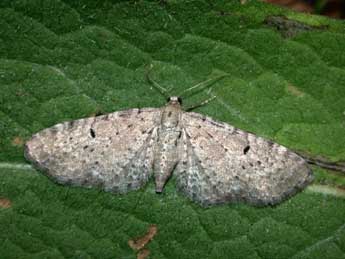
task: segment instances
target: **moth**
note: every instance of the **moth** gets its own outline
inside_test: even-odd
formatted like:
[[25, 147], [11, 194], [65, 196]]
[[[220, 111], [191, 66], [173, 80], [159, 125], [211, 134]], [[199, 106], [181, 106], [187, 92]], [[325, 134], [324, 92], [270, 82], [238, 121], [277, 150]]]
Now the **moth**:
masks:
[[[162, 193], [169, 178], [175, 177], [177, 189], [189, 198], [203, 206], [234, 202], [245, 202], [257, 206], [277, 204], [301, 190], [313, 180], [312, 172], [303, 158], [283, 146], [237, 128], [228, 124], [197, 113], [184, 111], [180, 97], [174, 96], [168, 98], [167, 104], [160, 108], [131, 109], [98, 116], [61, 123], [41, 131], [34, 135], [25, 143], [25, 157], [58, 183], [68, 185], [88, 187], [98, 187], [113, 193], [125, 193], [142, 188], [152, 177], [155, 182], [155, 192]], [[151, 80], [157, 88], [164, 94], [167, 90]], [[199, 84], [188, 89], [189, 91], [202, 85]]]

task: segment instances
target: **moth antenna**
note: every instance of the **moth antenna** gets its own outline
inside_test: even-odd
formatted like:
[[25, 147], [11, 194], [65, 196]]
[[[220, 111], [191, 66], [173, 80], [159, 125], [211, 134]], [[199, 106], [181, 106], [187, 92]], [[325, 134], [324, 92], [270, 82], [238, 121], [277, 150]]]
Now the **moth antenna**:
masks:
[[[206, 86], [211, 85], [221, 79], [229, 75], [227, 74], [222, 74], [224, 75], [216, 76], [218, 77], [208, 79], [193, 86], [182, 91], [178, 96], [182, 97], [183, 95], [184, 94], [189, 92], [195, 89], [199, 88], [208, 87]], [[210, 83], [211, 82], [213, 83]]]
[[159, 93], [165, 97], [167, 99], [171, 96], [167, 93], [170, 92], [165, 88], [163, 87], [151, 78], [150, 75], [151, 72], [153, 67], [152, 65], [152, 63], [147, 71], [146, 76], [148, 82], [157, 89]]

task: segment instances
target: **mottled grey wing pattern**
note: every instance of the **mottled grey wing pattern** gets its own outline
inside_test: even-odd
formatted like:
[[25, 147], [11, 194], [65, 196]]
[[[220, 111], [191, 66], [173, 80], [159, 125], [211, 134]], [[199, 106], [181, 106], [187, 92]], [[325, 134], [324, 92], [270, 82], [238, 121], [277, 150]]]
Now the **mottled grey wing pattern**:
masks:
[[25, 156], [46, 172], [50, 177], [63, 184], [69, 184], [77, 186], [92, 187], [98, 186], [108, 191], [123, 193], [140, 188], [147, 182], [152, 172], [153, 156], [153, 146], [156, 138], [160, 115], [160, 109], [145, 108], [147, 109], [135, 109], [111, 113], [106, 115], [82, 119], [55, 125], [36, 134], [26, 144]]
[[313, 180], [312, 173], [303, 159], [283, 146], [269, 141], [255, 135], [235, 128], [225, 123], [217, 122], [208, 117], [195, 113], [183, 113], [182, 117], [183, 133], [183, 155], [177, 176], [177, 185], [179, 189], [192, 199], [204, 205], [209, 205], [227, 202], [243, 201], [255, 205], [261, 205], [276, 204], [300, 190]]

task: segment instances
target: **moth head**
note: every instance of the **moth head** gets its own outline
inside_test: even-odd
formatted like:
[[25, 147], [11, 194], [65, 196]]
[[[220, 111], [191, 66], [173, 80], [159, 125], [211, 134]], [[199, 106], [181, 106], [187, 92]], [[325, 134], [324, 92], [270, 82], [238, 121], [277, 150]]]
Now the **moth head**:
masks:
[[175, 105], [182, 105], [182, 99], [180, 97], [176, 96], [172, 96], [167, 99], [168, 104]]

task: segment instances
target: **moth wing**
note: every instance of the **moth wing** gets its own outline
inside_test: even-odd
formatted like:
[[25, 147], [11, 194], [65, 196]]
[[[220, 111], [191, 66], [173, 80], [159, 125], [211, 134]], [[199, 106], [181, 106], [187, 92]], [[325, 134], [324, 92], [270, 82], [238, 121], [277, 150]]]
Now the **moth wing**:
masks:
[[36, 165], [59, 183], [88, 187], [99, 187], [109, 191], [122, 193], [139, 188], [147, 182], [152, 173], [153, 153], [153, 145], [156, 140], [157, 122], [160, 116], [160, 109], [134, 109], [116, 112], [101, 116], [88, 118], [62, 123], [41, 131], [33, 136], [25, 145], [25, 157]]
[[177, 185], [187, 196], [203, 205], [209, 205], [221, 203], [243, 201], [255, 205], [273, 205], [278, 203], [302, 189], [313, 180], [312, 173], [303, 158], [299, 156], [285, 147], [250, 133], [235, 128], [225, 123], [217, 122], [210, 118], [196, 113], [183, 113], [182, 117], [183, 133], [183, 155], [177, 178]]

